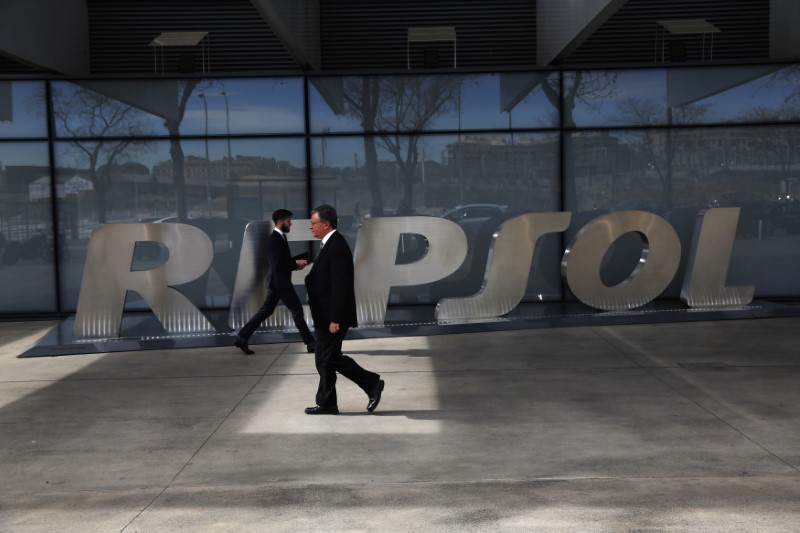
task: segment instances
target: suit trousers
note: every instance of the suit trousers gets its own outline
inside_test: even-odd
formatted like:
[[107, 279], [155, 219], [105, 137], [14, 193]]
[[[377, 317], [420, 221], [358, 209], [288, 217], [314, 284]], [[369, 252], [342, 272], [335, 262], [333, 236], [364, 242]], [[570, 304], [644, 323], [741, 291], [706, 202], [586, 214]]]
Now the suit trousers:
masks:
[[273, 314], [279, 300], [282, 301], [291, 313], [294, 322], [303, 339], [304, 344], [309, 344], [315, 342], [314, 336], [311, 333], [304, 317], [302, 303], [292, 287], [286, 290], [277, 290], [270, 288], [263, 304], [253, 317], [244, 325], [238, 333], [238, 336], [247, 342], [263, 321]]
[[337, 372], [352, 381], [369, 395], [377, 384], [380, 376], [361, 367], [351, 358], [342, 354], [341, 347], [348, 328], [342, 328], [336, 333], [332, 333], [328, 330], [320, 328], [317, 332], [317, 346], [315, 354], [315, 362], [319, 377], [319, 385], [316, 397], [316, 404], [321, 407], [326, 408], [338, 407], [336, 390]]

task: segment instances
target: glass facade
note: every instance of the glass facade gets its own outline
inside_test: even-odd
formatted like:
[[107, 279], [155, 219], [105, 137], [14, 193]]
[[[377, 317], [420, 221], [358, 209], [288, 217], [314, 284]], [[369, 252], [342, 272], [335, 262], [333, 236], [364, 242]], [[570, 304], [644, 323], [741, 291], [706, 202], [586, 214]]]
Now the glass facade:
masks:
[[[248, 78], [244, 79], [27, 81], [0, 81], [0, 279], [5, 289], [0, 314], [75, 312], [90, 233], [100, 224], [141, 222], [193, 224], [206, 232], [214, 244], [214, 263], [204, 278], [178, 288], [201, 309], [223, 309], [230, 305], [244, 227], [249, 221], [266, 219], [280, 206], [305, 219], [312, 207], [327, 202], [339, 209], [341, 231], [355, 248], [360, 226], [367, 218], [414, 215], [445, 218], [459, 224], [468, 237], [469, 251], [463, 266], [448, 278], [431, 284], [392, 289], [390, 304], [434, 304], [443, 298], [473, 295], [481, 289], [493, 234], [507, 219], [526, 212], [570, 211], [574, 215], [566, 233], [546, 235], [537, 247], [524, 300], [555, 301], [572, 298], [559, 277], [562, 250], [585, 224], [607, 212], [634, 209], [656, 213], [670, 222], [681, 239], [683, 255], [680, 271], [661, 298], [678, 299], [697, 214], [708, 207], [742, 207], [727, 283], [756, 286], [756, 297], [800, 296], [800, 283], [794, 274], [800, 261], [800, 90], [798, 65], [762, 66], [457, 74]], [[601, 279], [610, 286], [629, 276], [641, 254], [642, 239], [633, 233], [617, 240], [605, 257]], [[138, 243], [131, 268], [144, 271], [162, 264], [169, 254], [161, 245]], [[410, 263], [424, 256], [427, 243], [422, 236], [407, 234], [398, 241], [397, 263]], [[126, 308], [139, 310], [145, 304], [131, 293]]]

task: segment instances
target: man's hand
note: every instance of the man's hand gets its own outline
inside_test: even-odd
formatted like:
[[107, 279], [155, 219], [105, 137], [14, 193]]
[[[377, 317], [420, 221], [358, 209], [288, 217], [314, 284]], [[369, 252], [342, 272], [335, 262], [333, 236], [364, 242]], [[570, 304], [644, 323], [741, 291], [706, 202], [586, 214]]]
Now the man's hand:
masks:
[[296, 260], [297, 268], [298, 270], [302, 270], [303, 269], [308, 265], [308, 261], [306, 260]]
[[331, 322], [329, 326], [329, 330], [331, 334], [336, 333], [340, 330], [340, 327], [338, 323]]

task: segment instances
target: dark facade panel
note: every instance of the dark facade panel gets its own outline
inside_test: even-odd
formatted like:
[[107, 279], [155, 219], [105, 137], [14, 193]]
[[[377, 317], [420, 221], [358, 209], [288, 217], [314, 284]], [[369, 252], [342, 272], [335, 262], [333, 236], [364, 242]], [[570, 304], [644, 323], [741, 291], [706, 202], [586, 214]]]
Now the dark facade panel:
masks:
[[46, 69], [39, 69], [0, 55], [0, 75], [34, 74], [39, 74], [48, 72]]
[[[175, 31], [208, 31], [210, 35], [210, 72], [240, 72], [297, 69], [298, 65], [249, 0], [127, 0], [89, 0], [88, 5], [90, 34], [91, 70], [93, 74], [116, 73], [153, 73], [156, 66], [161, 67], [160, 56], [154, 59], [154, 50], [149, 44], [159, 33]], [[194, 72], [201, 72], [201, 55], [199, 47], [164, 48], [163, 68], [166, 73], [178, 73], [181, 53], [194, 57]]]
[[[407, 67], [407, 29], [413, 27], [454, 26], [457, 34], [457, 66], [464, 67], [532, 66], [535, 62], [536, 36], [536, 4], [528, 0], [504, 0], [489, 2], [484, 1], [408, 0], [404, 2], [344, 0], [320, 0], [322, 60], [323, 69], [402, 68]], [[412, 67], [425, 67], [425, 49], [433, 50], [441, 68], [453, 67], [453, 44], [448, 42], [412, 43], [411, 58]]]
[[[769, 55], [769, 0], [716, 0], [699, 2], [695, 0], [630, 0], [576, 50], [564, 63], [571, 64], [585, 63], [662, 62], [662, 43], [658, 32], [662, 30], [657, 20], [704, 19], [713, 24], [722, 31], [713, 35], [713, 60], [737, 60], [741, 61], [767, 59]], [[706, 34], [704, 43], [703, 35], [666, 35], [663, 41], [663, 61], [710, 61], [712, 53], [712, 34]], [[672, 51], [676, 56], [685, 51], [682, 57], [671, 57]], [[675, 46], [669, 43], [680, 42]]]

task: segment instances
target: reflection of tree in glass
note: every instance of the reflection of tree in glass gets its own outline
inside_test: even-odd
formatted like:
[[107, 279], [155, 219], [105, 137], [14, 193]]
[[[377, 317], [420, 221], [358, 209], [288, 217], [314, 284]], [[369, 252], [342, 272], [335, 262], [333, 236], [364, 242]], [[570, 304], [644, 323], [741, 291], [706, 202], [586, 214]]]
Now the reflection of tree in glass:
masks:
[[[791, 193], [792, 167], [800, 163], [800, 152], [797, 148], [800, 143], [800, 131], [795, 127], [786, 127], [777, 127], [759, 128], [757, 135], [753, 135], [753, 147], [759, 155], [771, 165], [778, 164], [779, 172], [775, 177], [775, 191]], [[765, 123], [785, 122], [796, 116], [798, 111], [796, 105], [800, 103], [800, 99], [794, 99], [785, 103], [778, 108], [758, 107], [743, 114], [742, 118], [744, 122]]]
[[[770, 76], [767, 87], [786, 87], [788, 91], [781, 106], [777, 108], [758, 107], [745, 113], [742, 118], [746, 121], [769, 123], [795, 120], [800, 114], [800, 65], [789, 65]], [[780, 174], [777, 179], [777, 189], [781, 190], [780, 182], [783, 182], [783, 191], [791, 194], [791, 166], [797, 163], [798, 156], [796, 148], [800, 140], [795, 128], [780, 128], [774, 127], [761, 129], [757, 138], [758, 149], [765, 153], [770, 154], [773, 161], [777, 160], [780, 167]]]
[[770, 77], [766, 87], [786, 86], [790, 92], [784, 97], [784, 103], [791, 109], [797, 110], [797, 106], [800, 102], [800, 65], [790, 65], [769, 76]]
[[[563, 100], [561, 96], [560, 78], [551, 76], [545, 77], [541, 84], [543, 92], [555, 109], [562, 109], [562, 128], [575, 128], [574, 110], [577, 103], [581, 102], [590, 108], [594, 108], [614, 94], [618, 73], [614, 71], [576, 71], [570, 76], [564, 76]], [[566, 198], [573, 198], [577, 206], [577, 192], [575, 188], [575, 162], [574, 157], [566, 157], [564, 161], [564, 171], [566, 176], [572, 176], [574, 179], [567, 179], [564, 185]]]
[[432, 120], [455, 107], [463, 80], [462, 76], [416, 76], [370, 77], [360, 78], [353, 77], [345, 80], [346, 113], [359, 118], [364, 129], [365, 164], [368, 175], [372, 200], [371, 213], [379, 215], [383, 214], [384, 208], [379, 179], [376, 142], [393, 155], [404, 178], [403, 202], [407, 209], [413, 209], [413, 176], [419, 160], [418, 144], [422, 133]]
[[618, 73], [614, 71], [575, 71], [573, 75], [564, 77], [565, 84], [563, 102], [560, 93], [560, 82], [557, 77], [549, 76], [544, 79], [541, 85], [544, 93], [555, 109], [563, 108], [563, 126], [567, 128], [575, 128], [574, 109], [577, 103], [580, 102], [593, 109], [614, 95]]
[[[711, 108], [711, 104], [692, 104], [673, 108], [656, 101], [633, 98], [627, 98], [618, 106], [621, 114], [619, 121], [624, 124], [633, 124], [643, 126], [651, 126], [662, 121], [661, 117], [667, 116], [667, 125], [687, 125], [697, 123], [701, 123]], [[664, 132], [650, 128], [643, 128], [640, 132], [640, 140], [639, 146], [631, 146], [639, 149], [652, 170], [656, 172], [662, 189], [664, 203], [667, 208], [672, 208], [674, 203], [673, 178], [673, 163], [676, 150], [674, 146], [673, 133], [671, 127]]]
[[[111, 97], [76, 85], [67, 90], [60, 86], [53, 86], [53, 118], [66, 135], [73, 137], [71, 144], [76, 147], [85, 159], [93, 187], [99, 224], [107, 221], [107, 196], [109, 191], [113, 169], [131, 145], [145, 143], [136, 137], [144, 134], [141, 119], [137, 109]], [[81, 140], [81, 138], [102, 138], [102, 140]]]
[[188, 213], [185, 182], [185, 158], [180, 139], [180, 125], [185, 115], [187, 103], [198, 85], [199, 79], [181, 80], [178, 84], [178, 92], [177, 96], [178, 108], [175, 118], [165, 118], [164, 125], [170, 135], [170, 152], [172, 163], [176, 202], [176, 214], [178, 222], [184, 222], [188, 220]]

